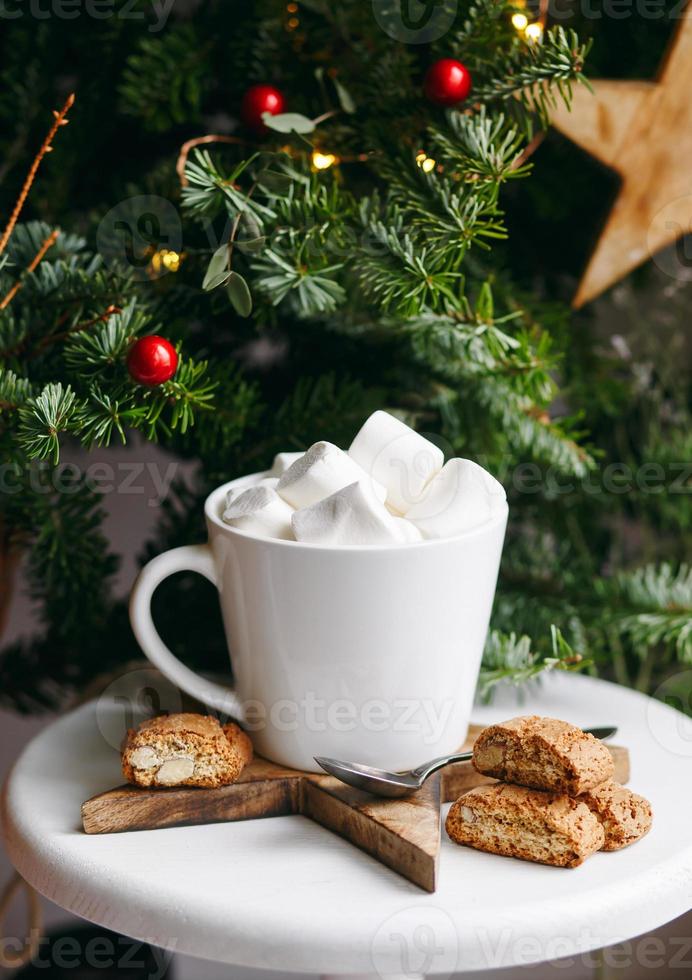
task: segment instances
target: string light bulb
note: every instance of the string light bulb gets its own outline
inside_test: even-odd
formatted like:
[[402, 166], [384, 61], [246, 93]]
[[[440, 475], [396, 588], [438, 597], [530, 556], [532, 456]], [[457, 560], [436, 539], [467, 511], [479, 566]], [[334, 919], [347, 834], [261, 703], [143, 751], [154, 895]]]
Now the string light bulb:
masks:
[[174, 250], [164, 249], [160, 249], [152, 254], [150, 262], [150, 268], [152, 273], [159, 275], [165, 272], [178, 272], [182, 259], [182, 255]]
[[436, 166], [436, 161], [432, 158], [427, 156], [426, 152], [421, 150], [416, 155], [415, 159], [418, 166], [426, 173], [432, 172]]
[[333, 166], [337, 162], [337, 158], [334, 154], [328, 153], [324, 153], [315, 149], [312, 154], [312, 165], [315, 170], [321, 171], [326, 170]]
[[523, 13], [518, 12], [512, 15], [511, 22], [514, 28], [519, 32], [524, 32], [529, 24], [528, 17]]
[[524, 30], [525, 37], [531, 42], [536, 43], [541, 41], [543, 34], [543, 28], [540, 22], [537, 21], [529, 24]]

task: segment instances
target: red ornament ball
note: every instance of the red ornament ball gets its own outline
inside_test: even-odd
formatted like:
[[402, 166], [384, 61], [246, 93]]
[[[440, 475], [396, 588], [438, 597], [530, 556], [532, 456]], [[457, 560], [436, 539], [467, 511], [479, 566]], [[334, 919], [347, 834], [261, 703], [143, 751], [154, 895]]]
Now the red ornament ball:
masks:
[[170, 379], [175, 375], [178, 364], [178, 356], [174, 347], [166, 338], [156, 335], [150, 335], [139, 338], [131, 347], [128, 353], [126, 362], [128, 371], [133, 380], [140, 384], [153, 387], [162, 384]]
[[285, 106], [285, 100], [282, 92], [273, 86], [264, 84], [257, 84], [248, 89], [243, 96], [241, 107], [241, 117], [246, 126], [258, 132], [266, 132], [267, 128], [262, 119], [262, 112], [268, 112], [273, 115], [283, 113]]
[[471, 91], [472, 83], [470, 72], [460, 61], [454, 59], [446, 58], [435, 62], [428, 68], [424, 80], [424, 94], [429, 101], [441, 106], [453, 106], [465, 100]]

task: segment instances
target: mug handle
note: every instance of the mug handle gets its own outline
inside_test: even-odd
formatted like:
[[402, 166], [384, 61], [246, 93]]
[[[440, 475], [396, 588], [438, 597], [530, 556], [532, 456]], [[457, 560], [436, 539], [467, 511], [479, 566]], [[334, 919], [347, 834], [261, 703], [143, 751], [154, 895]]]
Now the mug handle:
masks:
[[201, 677], [186, 666], [166, 647], [157, 631], [151, 613], [151, 600], [156, 587], [171, 574], [182, 571], [192, 571], [202, 575], [219, 588], [211, 549], [208, 544], [177, 547], [156, 557], [143, 567], [133, 587], [130, 598], [129, 610], [131, 626], [142, 651], [167, 679], [185, 692], [211, 708], [242, 721], [244, 712], [238, 695], [230, 688]]

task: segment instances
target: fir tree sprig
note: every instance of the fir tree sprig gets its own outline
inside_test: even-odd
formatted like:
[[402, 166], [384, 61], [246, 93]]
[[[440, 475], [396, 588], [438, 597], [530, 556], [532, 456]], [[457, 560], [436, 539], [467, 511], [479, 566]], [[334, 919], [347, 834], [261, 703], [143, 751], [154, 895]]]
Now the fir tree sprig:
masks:
[[447, 116], [447, 128], [432, 125], [429, 131], [433, 144], [453, 166], [455, 175], [465, 181], [480, 181], [490, 183], [496, 195], [502, 183], [507, 180], [528, 176], [529, 166], [517, 167], [516, 162], [525, 144], [524, 135], [503, 112], [491, 114], [483, 104], [479, 112], [474, 115], [451, 110]]
[[59, 461], [60, 436], [74, 430], [76, 413], [78, 406], [76, 395], [70, 386], [63, 387], [61, 382], [47, 384], [37, 395], [28, 399], [19, 409], [19, 441], [27, 456], [36, 459], [50, 459], [54, 464]]
[[[208, 58], [208, 45], [201, 41], [192, 23], [177, 24], [165, 34], [140, 38], [136, 48], [129, 57], [119, 87], [120, 108], [125, 114], [141, 121], [145, 129], [151, 132], [164, 132], [173, 126], [192, 121], [197, 117], [205, 92], [212, 83]], [[172, 73], [168, 67], [174, 63], [177, 69]]]
[[618, 633], [629, 641], [641, 658], [652, 648], [670, 652], [682, 663], [692, 663], [692, 566], [683, 563], [677, 569], [667, 562], [650, 564], [631, 572], [621, 573], [611, 582], [598, 582], [598, 593], [613, 606], [612, 623]]
[[14, 372], [0, 365], [0, 412], [14, 411], [27, 403], [34, 393], [34, 387], [28, 378], [21, 377]]
[[497, 630], [491, 630], [486, 641], [479, 681], [479, 696], [484, 700], [488, 700], [494, 687], [501, 683], [524, 684], [554, 670], [571, 671], [581, 671], [591, 664], [580, 654], [575, 652], [556, 625], [551, 625], [550, 632], [551, 655], [544, 655], [534, 651], [531, 638], [527, 633], [518, 636], [514, 633], [505, 634]]
[[65, 338], [65, 349], [64, 356], [67, 367], [84, 378], [102, 376], [104, 371], [122, 363], [130, 343], [148, 327], [151, 319], [144, 310], [139, 307], [134, 299], [122, 309], [113, 309], [107, 316], [89, 321], [79, 329], [73, 328]]
[[513, 45], [504, 57], [494, 63], [492, 77], [480, 80], [474, 91], [474, 98], [481, 103], [517, 98], [521, 100], [529, 111], [537, 112], [545, 122], [549, 122], [549, 111], [558, 95], [569, 105], [571, 84], [575, 82], [587, 84], [583, 71], [590, 44], [582, 44], [574, 30], [566, 31], [561, 25], [545, 30], [541, 44], [532, 42]]

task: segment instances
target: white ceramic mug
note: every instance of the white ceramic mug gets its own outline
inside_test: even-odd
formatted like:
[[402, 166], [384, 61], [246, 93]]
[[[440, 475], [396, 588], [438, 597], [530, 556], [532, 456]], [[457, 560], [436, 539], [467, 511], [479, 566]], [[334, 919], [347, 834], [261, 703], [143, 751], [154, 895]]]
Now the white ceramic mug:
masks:
[[[397, 546], [325, 546], [251, 536], [221, 521], [227, 491], [253, 484], [263, 474], [255, 474], [218, 487], [205, 501], [209, 544], [179, 547], [154, 558], [142, 570], [131, 594], [130, 612], [133, 630], [146, 656], [174, 684], [208, 706], [245, 722], [259, 754], [282, 765], [318, 772], [313, 756], [323, 755], [401, 770], [459, 748], [466, 735], [493, 599], [507, 519], [507, 501], [498, 498], [490, 521], [457, 537]], [[218, 588], [235, 681], [233, 690], [202, 677], [181, 663], [162, 642], [151, 617], [150, 602], [155, 588], [167, 575], [186, 570], [198, 571]]]

